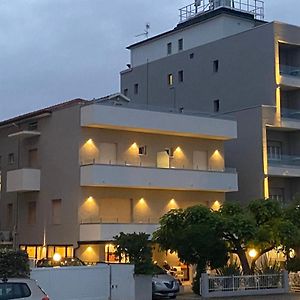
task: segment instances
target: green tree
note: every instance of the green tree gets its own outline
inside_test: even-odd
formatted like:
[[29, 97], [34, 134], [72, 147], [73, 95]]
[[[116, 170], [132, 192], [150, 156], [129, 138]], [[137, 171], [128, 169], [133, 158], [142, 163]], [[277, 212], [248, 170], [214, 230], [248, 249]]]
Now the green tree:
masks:
[[143, 233], [138, 233], [126, 234], [122, 232], [120, 234], [114, 237], [114, 242], [116, 246], [116, 251], [115, 253], [120, 262], [124, 257], [130, 263], [135, 265], [135, 274], [151, 274], [153, 270], [152, 259], [152, 249], [151, 245], [149, 241], [149, 234]]

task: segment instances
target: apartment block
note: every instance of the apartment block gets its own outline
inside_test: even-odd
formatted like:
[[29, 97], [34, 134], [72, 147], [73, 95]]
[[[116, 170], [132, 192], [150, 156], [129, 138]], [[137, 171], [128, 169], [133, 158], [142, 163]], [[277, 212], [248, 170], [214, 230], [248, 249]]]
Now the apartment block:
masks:
[[[274, 198], [284, 204], [299, 196], [300, 188], [300, 146], [299, 142], [300, 134], [299, 112], [300, 104], [300, 27], [275, 21], [271, 22], [264, 21], [264, 1], [248, 1], [208, 0], [198, 1], [180, 9], [180, 19], [178, 25], [171, 30], [129, 46], [131, 57], [130, 67], [121, 72], [121, 91], [129, 97], [132, 103], [159, 106], [171, 107], [175, 110], [195, 113], [203, 111], [212, 116], [232, 116], [238, 121], [238, 139], [225, 142], [226, 164], [237, 167], [239, 175], [239, 192], [227, 194], [228, 199], [246, 202], [258, 198]], [[138, 92], [134, 92], [134, 86], [138, 86]]]
[[[159, 218], [165, 213], [174, 208], [184, 208], [197, 204], [203, 204], [218, 210], [225, 197], [225, 193], [238, 191], [236, 170], [226, 168], [224, 158], [224, 141], [237, 138], [236, 122], [227, 118], [213, 118], [206, 115], [190, 115], [183, 112], [160, 111], [131, 107], [127, 98], [120, 94], [111, 96], [91, 101], [78, 99], [5, 121], [0, 123], [0, 137], [1, 175], [2, 183], [0, 207], [1, 219], [0, 227], [3, 232], [11, 232], [15, 245], [27, 251], [31, 258], [52, 257], [54, 253], [59, 253], [63, 256], [77, 256], [86, 262], [114, 261], [114, 249], [111, 244], [114, 236], [120, 233], [146, 232], [151, 235], [158, 226]], [[163, 259], [162, 254], [155, 259]]]

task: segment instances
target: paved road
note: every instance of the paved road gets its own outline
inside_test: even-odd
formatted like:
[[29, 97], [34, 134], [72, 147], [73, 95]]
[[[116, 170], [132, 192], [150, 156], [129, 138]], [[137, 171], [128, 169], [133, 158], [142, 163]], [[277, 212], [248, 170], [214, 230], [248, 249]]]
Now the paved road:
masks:
[[[226, 299], [230, 300], [300, 300], [300, 293], [295, 293], [297, 294], [281, 295], [259, 296], [243, 297], [232, 297]], [[176, 298], [179, 300], [195, 300], [204, 299], [200, 297], [193, 294], [183, 294], [185, 295], [180, 295]], [[217, 300], [223, 300], [227, 298], [212, 298], [210, 299]]]

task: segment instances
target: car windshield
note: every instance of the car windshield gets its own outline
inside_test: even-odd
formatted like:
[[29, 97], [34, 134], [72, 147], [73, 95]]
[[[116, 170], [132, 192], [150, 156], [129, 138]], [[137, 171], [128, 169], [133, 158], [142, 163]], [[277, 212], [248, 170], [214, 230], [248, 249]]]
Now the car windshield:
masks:
[[13, 299], [23, 298], [30, 297], [31, 293], [30, 289], [29, 288], [26, 283], [15, 283], [7, 282], [9, 283], [4, 282], [6, 283], [0, 283], [0, 300], [4, 300]]
[[154, 268], [153, 274], [156, 275], [162, 275], [168, 273], [166, 271], [157, 265], [155, 265]]

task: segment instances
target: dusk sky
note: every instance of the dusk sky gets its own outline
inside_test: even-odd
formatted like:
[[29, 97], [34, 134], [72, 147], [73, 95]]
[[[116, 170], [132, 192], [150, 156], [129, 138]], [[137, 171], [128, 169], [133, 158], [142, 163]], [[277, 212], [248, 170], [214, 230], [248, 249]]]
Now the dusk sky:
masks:
[[[140, 40], [135, 35], [142, 33], [147, 22], [151, 23], [150, 36], [152, 36], [175, 27], [178, 21], [178, 8], [194, 2], [190, 0], [116, 0], [112, 1], [96, 0], [0, 0], [0, 120], [48, 106], [74, 98], [92, 99], [101, 97], [119, 90], [119, 72], [124, 69], [129, 61], [129, 52], [125, 47]], [[265, 13], [267, 21], [276, 20], [300, 26], [300, 0], [265, 0]]]

